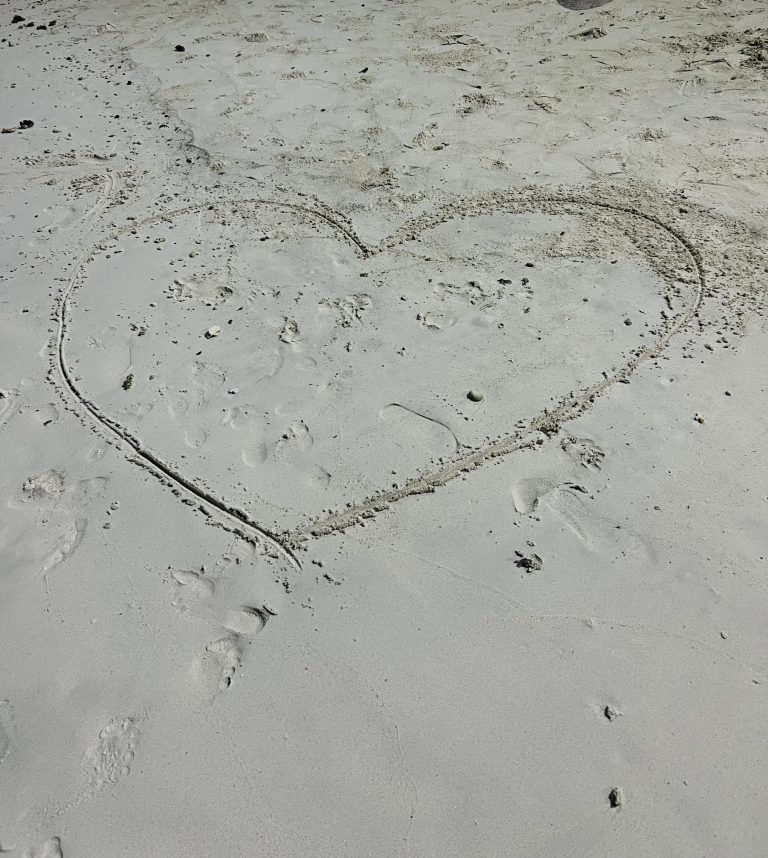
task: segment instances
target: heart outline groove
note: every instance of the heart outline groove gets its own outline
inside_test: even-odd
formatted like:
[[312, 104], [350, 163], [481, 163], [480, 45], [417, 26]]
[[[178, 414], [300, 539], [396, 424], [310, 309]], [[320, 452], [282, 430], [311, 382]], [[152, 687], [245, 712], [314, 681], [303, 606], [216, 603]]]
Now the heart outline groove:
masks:
[[[449, 481], [511, 452], [543, 443], [546, 438], [558, 433], [563, 425], [586, 412], [596, 399], [618, 383], [625, 382], [642, 364], [659, 357], [674, 337], [692, 321], [703, 301], [706, 287], [704, 267], [699, 252], [684, 234], [655, 215], [638, 208], [570, 193], [544, 193], [535, 188], [522, 191], [498, 192], [479, 197], [452, 200], [406, 222], [374, 246], [363, 241], [343, 216], [313, 199], [309, 205], [270, 199], [227, 200], [216, 204], [194, 205], [133, 221], [106, 237], [79, 258], [57, 299], [55, 314], [57, 326], [49, 376], [63, 394], [74, 402], [95, 427], [107, 433], [110, 440], [129, 447], [128, 459], [147, 469], [187, 505], [194, 507], [213, 525], [222, 527], [245, 540], [266, 547], [267, 553], [281, 555], [300, 568], [295, 551], [309, 537], [322, 537], [372, 518], [406, 497], [433, 492]], [[411, 476], [397, 488], [379, 489], [361, 500], [347, 502], [345, 509], [312, 519], [290, 530], [271, 532], [242, 509], [232, 506], [172, 466], [145, 445], [131, 431], [108, 414], [81, 389], [67, 361], [72, 299], [82, 281], [87, 266], [109, 243], [138, 228], [201, 212], [236, 213], [246, 219], [249, 208], [289, 212], [304, 220], [327, 225], [364, 260], [415, 240], [420, 234], [443, 223], [492, 214], [526, 214], [569, 215], [591, 218], [623, 233], [643, 253], [668, 287], [691, 286], [691, 296], [680, 310], [662, 318], [652, 343], [631, 349], [625, 362], [596, 381], [528, 419], [525, 427], [440, 462], [440, 466]], [[684, 281], [668, 272], [680, 268], [681, 258], [692, 279]], [[662, 264], [665, 256], [677, 256], [676, 266]], [[649, 231], [656, 239], [649, 245], [643, 230]], [[219, 512], [216, 518], [209, 507]]]

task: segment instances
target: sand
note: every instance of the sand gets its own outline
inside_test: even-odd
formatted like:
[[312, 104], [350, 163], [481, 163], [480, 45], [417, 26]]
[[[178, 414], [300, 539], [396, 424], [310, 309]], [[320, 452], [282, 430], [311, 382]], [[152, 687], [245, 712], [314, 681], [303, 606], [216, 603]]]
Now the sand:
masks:
[[116, 2], [38, 2], [1, 11], [0, 192], [0, 449], [0, 853], [29, 858], [228, 856], [423, 858], [522, 856], [763, 856], [768, 838], [768, 657], [768, 498], [767, 149], [768, 16], [760, 3], [711, 0], [656, 8], [613, 0], [411, 3]]

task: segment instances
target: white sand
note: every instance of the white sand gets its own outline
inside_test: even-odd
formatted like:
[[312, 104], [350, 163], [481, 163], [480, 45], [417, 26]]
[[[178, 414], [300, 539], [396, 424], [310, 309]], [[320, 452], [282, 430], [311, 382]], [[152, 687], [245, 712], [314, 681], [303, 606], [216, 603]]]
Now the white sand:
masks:
[[351, 858], [765, 856], [768, 839], [768, 454], [768, 329], [763, 312], [768, 240], [768, 13], [759, 1], [706, 0], [669, 7], [585, 2], [306, 3], [41, 1], [0, 11], [2, 163], [0, 355], [0, 853], [29, 858], [256, 856]]

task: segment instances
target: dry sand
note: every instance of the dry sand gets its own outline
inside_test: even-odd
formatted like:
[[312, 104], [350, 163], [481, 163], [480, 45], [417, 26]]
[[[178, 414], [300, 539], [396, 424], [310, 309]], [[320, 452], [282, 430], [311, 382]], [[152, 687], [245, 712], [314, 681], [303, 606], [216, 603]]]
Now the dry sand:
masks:
[[589, 0], [519, 2], [121, 2], [40, 0], [1, 8], [0, 399], [0, 853], [32, 858], [259, 856], [349, 858], [764, 856], [768, 847], [768, 453], [768, 329], [763, 311], [768, 262], [768, 14], [759, 0], [714, 0], [658, 6]]

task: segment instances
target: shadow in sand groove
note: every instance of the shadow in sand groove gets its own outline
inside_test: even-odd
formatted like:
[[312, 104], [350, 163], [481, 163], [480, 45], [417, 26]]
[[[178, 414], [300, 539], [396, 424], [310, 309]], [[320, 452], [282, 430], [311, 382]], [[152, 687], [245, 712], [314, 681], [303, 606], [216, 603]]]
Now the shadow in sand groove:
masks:
[[557, 0], [558, 4], [569, 10], [576, 11], [582, 11], [596, 8], [611, 2], [611, 0]]

